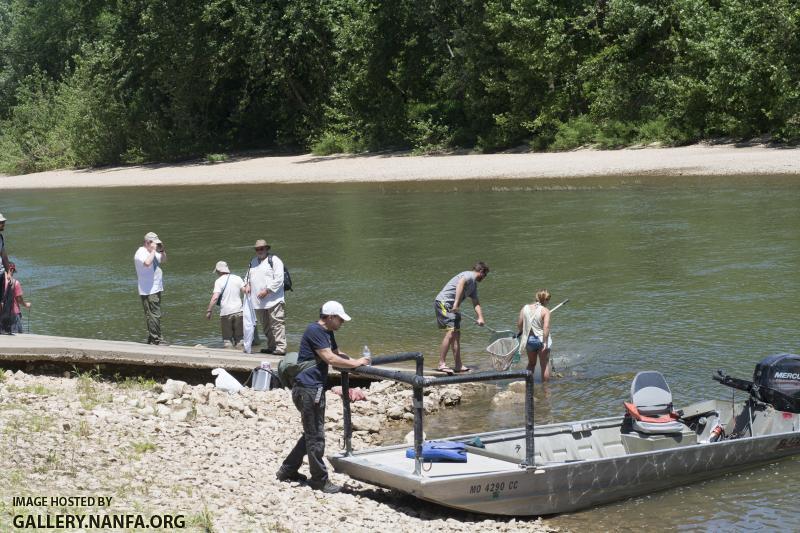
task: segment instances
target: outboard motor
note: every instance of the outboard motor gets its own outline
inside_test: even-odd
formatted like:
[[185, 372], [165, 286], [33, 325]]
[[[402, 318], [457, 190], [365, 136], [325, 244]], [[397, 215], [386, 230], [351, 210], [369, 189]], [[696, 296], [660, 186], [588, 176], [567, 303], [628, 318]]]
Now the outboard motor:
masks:
[[780, 354], [766, 357], [756, 365], [753, 378], [754, 386], [754, 392], [757, 398], [781, 411], [800, 413], [800, 356], [791, 354]]
[[756, 366], [752, 382], [735, 378], [725, 375], [720, 371], [713, 378], [723, 384], [735, 388], [749, 392], [755, 399], [773, 406], [777, 410], [794, 413], [800, 413], [800, 356], [792, 354], [778, 354], [763, 358]]

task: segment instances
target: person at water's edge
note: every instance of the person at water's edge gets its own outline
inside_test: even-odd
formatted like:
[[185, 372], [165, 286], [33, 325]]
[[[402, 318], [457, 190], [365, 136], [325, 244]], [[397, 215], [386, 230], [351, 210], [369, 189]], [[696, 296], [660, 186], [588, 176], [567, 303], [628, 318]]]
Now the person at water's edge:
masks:
[[161, 295], [163, 291], [163, 272], [160, 265], [167, 262], [167, 255], [162, 242], [156, 233], [148, 232], [144, 237], [143, 245], [139, 247], [134, 256], [134, 260], [138, 282], [138, 289], [144, 312], [148, 334], [148, 344], [167, 345], [161, 331]]
[[[488, 274], [490, 270], [486, 263], [478, 261], [471, 271], [464, 271], [451, 278], [435, 298], [434, 307], [438, 327], [446, 332], [440, 346], [438, 366], [439, 370], [447, 373], [464, 372], [472, 370], [462, 364], [460, 342], [460, 330], [462, 316], [460, 312], [460, 305], [467, 296], [471, 299], [477, 316], [476, 322], [480, 327], [485, 324], [479, 300], [477, 286]], [[452, 350], [454, 358], [454, 370], [446, 366], [446, 358], [448, 350]]]
[[23, 333], [21, 308], [30, 309], [32, 303], [24, 301], [24, 292], [21, 283], [14, 276], [16, 273], [16, 265], [12, 262], [8, 266], [4, 275], [0, 277], [3, 281], [0, 284], [5, 286], [5, 301], [0, 300], [0, 333], [6, 333], [10, 334]]
[[211, 320], [213, 308], [219, 301], [220, 325], [224, 348], [241, 347], [243, 335], [243, 307], [241, 295], [244, 283], [241, 277], [231, 273], [227, 261], [217, 261], [214, 272], [217, 276], [205, 315], [206, 319]]
[[[5, 227], [6, 218], [0, 213], [0, 276], [2, 276], [9, 267], [9, 262], [5, 248], [5, 244], [4, 237], [2, 233], [4, 231]], [[2, 301], [4, 289], [2, 285], [4, 284], [0, 283], [0, 301]]]
[[249, 295], [256, 313], [257, 321], [261, 325], [268, 344], [261, 352], [279, 355], [285, 355], [286, 349], [284, 279], [284, 267], [280, 257], [268, 253], [271, 247], [264, 239], [258, 239], [255, 244], [256, 256], [251, 260], [249, 279], [243, 290]]
[[334, 333], [346, 321], [351, 320], [339, 302], [329, 301], [322, 306], [318, 320], [307, 327], [301, 341], [298, 356], [298, 362], [309, 361], [316, 358], [317, 364], [298, 374], [292, 388], [292, 399], [301, 416], [303, 429], [303, 433], [276, 473], [277, 480], [286, 481], [306, 481], [306, 476], [297, 471], [302, 464], [304, 455], [308, 456], [309, 467], [311, 478], [308, 483], [312, 488], [328, 493], [340, 492], [341, 487], [329, 481], [327, 468], [324, 462], [325, 440], [325, 397], [324, 388], [327, 380], [329, 365], [345, 368], [353, 368], [371, 363], [369, 358], [350, 359], [346, 354], [338, 349]]
[[551, 366], [549, 362], [549, 357], [551, 345], [550, 330], [550, 310], [546, 307], [552, 297], [547, 289], [542, 289], [536, 292], [534, 303], [523, 306], [520, 312], [517, 325], [518, 331], [517, 335], [520, 339], [520, 352], [525, 349], [528, 359], [527, 369], [534, 373], [538, 358], [541, 369], [542, 381], [548, 381], [551, 373]]

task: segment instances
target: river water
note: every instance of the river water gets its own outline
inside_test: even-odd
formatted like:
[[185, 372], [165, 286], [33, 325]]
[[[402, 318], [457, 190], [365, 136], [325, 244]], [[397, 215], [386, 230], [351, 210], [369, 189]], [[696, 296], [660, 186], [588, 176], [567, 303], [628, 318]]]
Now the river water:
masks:
[[[569, 298], [571, 302], [553, 314], [554, 357], [560, 377], [537, 391], [537, 422], [546, 422], [619, 415], [636, 370], [661, 370], [671, 385], [676, 404], [731, 394], [709, 378], [718, 367], [746, 379], [759, 359], [772, 353], [800, 351], [796, 335], [800, 309], [800, 182], [791, 178], [629, 178], [292, 186], [240, 186], [3, 192], [0, 210], [8, 219], [5, 232], [8, 250], [33, 308], [25, 323], [33, 333], [135, 341], [147, 339], [131, 257], [147, 231], [156, 231], [168, 247], [162, 325], [167, 339], [176, 344], [220, 345], [217, 320], [204, 320], [217, 260], [227, 260], [235, 272], [243, 274], [256, 239], [264, 237], [291, 270], [296, 289], [286, 301], [290, 349], [296, 348], [305, 325], [314, 319], [322, 301], [340, 300], [353, 318], [336, 336], [342, 349], [354, 353], [367, 343], [375, 354], [422, 350], [433, 367], [441, 335], [435, 327], [431, 301], [444, 283], [454, 274], [483, 259], [493, 269], [479, 290], [488, 325], [495, 329], [513, 328], [519, 308], [542, 286], [551, 290], [553, 304]], [[800, 488], [800, 460], [788, 460], [737, 475], [553, 519], [551, 524], [577, 530], [679, 529], [684, 530], [798, 530], [800, 518], [794, 499]], [[428, 436], [474, 432], [522, 424], [522, 405], [495, 406], [488, 395], [428, 421]], [[486, 369], [489, 331], [465, 322], [461, 343], [467, 365]]]

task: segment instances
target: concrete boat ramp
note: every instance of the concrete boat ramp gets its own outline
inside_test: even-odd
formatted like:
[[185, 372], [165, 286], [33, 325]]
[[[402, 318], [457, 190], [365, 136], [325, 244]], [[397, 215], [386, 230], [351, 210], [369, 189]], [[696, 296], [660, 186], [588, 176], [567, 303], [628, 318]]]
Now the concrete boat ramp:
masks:
[[10, 336], [0, 334], [0, 364], [7, 362], [47, 362], [73, 364], [103, 364], [171, 368], [198, 369], [211, 369], [219, 367], [235, 371], [250, 371], [262, 361], [270, 361], [274, 368], [281, 358], [259, 353], [250, 355], [237, 351], [201, 347], [148, 345], [143, 343], [24, 334]]
[[[122, 371], [126, 374], [135, 374], [139, 371], [148, 374], [158, 374], [170, 377], [175, 374], [196, 376], [197, 381], [214, 381], [209, 370], [220, 367], [243, 379], [263, 361], [269, 361], [274, 370], [282, 357], [259, 353], [245, 354], [238, 350], [170, 345], [166, 346], [120, 341], [25, 334], [12, 335], [0, 335], [0, 367], [51, 366], [67, 368], [101, 365]], [[338, 373], [332, 368], [330, 376], [338, 381]]]

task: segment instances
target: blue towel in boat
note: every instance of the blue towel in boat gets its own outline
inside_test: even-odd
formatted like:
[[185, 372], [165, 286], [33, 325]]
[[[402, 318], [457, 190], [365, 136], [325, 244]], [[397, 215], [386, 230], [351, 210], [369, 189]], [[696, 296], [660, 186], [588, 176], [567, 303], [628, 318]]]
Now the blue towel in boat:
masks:
[[[424, 441], [422, 447], [422, 459], [426, 461], [435, 462], [467, 462], [467, 453], [465, 444], [461, 442], [443, 441]], [[414, 448], [407, 448], [405, 456], [412, 459], [416, 457]]]

